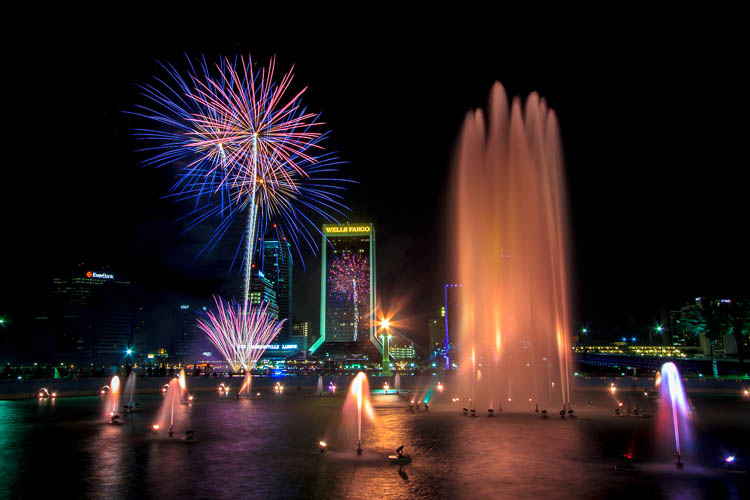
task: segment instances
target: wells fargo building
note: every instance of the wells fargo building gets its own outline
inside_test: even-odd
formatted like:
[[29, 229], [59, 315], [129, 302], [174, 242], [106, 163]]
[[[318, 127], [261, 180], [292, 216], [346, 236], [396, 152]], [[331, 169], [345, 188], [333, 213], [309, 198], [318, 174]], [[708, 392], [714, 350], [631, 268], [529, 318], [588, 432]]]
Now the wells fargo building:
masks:
[[310, 352], [333, 357], [344, 357], [354, 354], [367, 354], [374, 355], [381, 351], [380, 343], [377, 339], [375, 318], [376, 306], [376, 281], [375, 234], [373, 223], [349, 223], [344, 225], [328, 224], [322, 226], [320, 338], [310, 347]]

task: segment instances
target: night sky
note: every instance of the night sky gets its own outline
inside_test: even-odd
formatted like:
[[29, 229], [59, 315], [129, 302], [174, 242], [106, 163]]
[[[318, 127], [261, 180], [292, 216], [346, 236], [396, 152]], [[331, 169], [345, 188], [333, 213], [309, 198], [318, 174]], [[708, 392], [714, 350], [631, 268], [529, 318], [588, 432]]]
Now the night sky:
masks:
[[[208, 234], [208, 227], [184, 235], [177, 220], [185, 208], [160, 198], [168, 191], [173, 171], [141, 168], [131, 130], [139, 122], [125, 113], [144, 101], [135, 86], [162, 74], [155, 59], [185, 68], [185, 52], [193, 57], [251, 53], [263, 65], [275, 53], [279, 71], [295, 65], [295, 90], [307, 85], [304, 104], [321, 114], [333, 133], [327, 145], [348, 162], [341, 175], [359, 182], [348, 194], [352, 222], [373, 222], [377, 231], [378, 298], [387, 309], [398, 306], [405, 333], [421, 343], [426, 342], [426, 322], [440, 307], [442, 286], [455, 272], [444, 251], [449, 235], [451, 156], [465, 112], [485, 105], [492, 82], [501, 80], [509, 95], [522, 96], [537, 90], [559, 115], [571, 203], [577, 323], [605, 333], [617, 325], [636, 328], [658, 322], [660, 313], [699, 295], [746, 296], [750, 272], [747, 243], [749, 206], [747, 199], [746, 121], [740, 63], [732, 40], [688, 41], [673, 37], [656, 38], [631, 32], [597, 33], [580, 44], [505, 42], [490, 36], [470, 40], [447, 30], [407, 36], [397, 29], [385, 34], [382, 28], [351, 29], [337, 37], [254, 35], [248, 29], [215, 36], [158, 37], [146, 30], [46, 31], [21, 43], [6, 62], [14, 92], [5, 92], [5, 117], [13, 122], [15, 138], [5, 144], [2, 198], [4, 267], [0, 313], [10, 317], [17, 334], [37, 308], [53, 274], [63, 274], [80, 261], [104, 265], [139, 284], [155, 336], [163, 335], [163, 318], [179, 303], [216, 294], [236, 295], [240, 286], [239, 272], [228, 268], [240, 234], [229, 234], [212, 254], [193, 260]], [[306, 249], [305, 269], [295, 268], [295, 319], [311, 321], [318, 332], [320, 261]]]

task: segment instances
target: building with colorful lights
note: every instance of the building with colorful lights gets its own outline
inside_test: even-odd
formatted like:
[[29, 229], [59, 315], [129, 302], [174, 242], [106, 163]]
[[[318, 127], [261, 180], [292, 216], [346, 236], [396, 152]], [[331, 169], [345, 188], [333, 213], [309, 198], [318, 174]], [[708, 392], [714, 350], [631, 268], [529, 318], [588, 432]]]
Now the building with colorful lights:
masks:
[[345, 358], [353, 354], [365, 354], [372, 359], [383, 351], [380, 342], [376, 335], [376, 282], [375, 231], [372, 223], [348, 223], [343, 225], [327, 224], [322, 226], [320, 336], [310, 348], [310, 352], [320, 356], [332, 358]]
[[408, 345], [392, 345], [389, 349], [391, 357], [396, 360], [412, 360], [416, 358], [416, 352], [413, 344]]
[[270, 315], [278, 319], [279, 317], [279, 310], [274, 282], [267, 278], [264, 272], [255, 266], [252, 271], [250, 284], [249, 301], [253, 306], [259, 306], [266, 303], [268, 304], [268, 311]]

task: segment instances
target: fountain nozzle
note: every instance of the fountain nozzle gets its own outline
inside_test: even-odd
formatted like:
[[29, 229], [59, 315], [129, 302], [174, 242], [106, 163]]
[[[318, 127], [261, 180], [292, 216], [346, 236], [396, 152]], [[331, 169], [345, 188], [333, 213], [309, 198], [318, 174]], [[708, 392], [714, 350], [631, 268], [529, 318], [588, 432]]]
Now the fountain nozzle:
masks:
[[361, 440], [358, 440], [358, 447], [356, 451], [358, 456], [361, 456], [363, 452], [363, 451], [361, 447]]
[[685, 464], [681, 461], [681, 457], [680, 453], [677, 453], [676, 455], [676, 459], [675, 464], [678, 469], [682, 469], [684, 465]]
[[169, 437], [173, 437], [173, 424], [170, 424], [170, 427], [168, 435]]

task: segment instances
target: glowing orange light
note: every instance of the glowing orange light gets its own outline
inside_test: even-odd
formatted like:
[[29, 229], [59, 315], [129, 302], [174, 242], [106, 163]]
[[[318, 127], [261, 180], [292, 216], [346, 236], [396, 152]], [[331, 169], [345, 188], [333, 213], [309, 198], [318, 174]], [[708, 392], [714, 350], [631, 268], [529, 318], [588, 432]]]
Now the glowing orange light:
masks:
[[158, 424], [154, 424], [153, 423], [152, 428], [154, 431], [158, 431], [160, 427], [160, 425]]
[[86, 271], [86, 277], [91, 278], [93, 275], [92, 271], [88, 271], [87, 273]]

